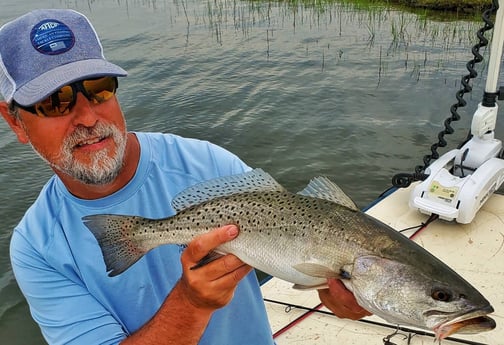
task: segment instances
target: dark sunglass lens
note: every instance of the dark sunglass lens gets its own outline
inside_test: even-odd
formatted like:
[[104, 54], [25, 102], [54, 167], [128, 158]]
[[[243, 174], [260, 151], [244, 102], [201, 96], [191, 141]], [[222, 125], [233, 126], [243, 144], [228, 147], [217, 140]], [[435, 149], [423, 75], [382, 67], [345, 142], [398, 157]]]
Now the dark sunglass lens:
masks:
[[70, 112], [71, 104], [73, 103], [74, 95], [73, 88], [69, 85], [63, 87], [44, 100], [40, 102], [35, 105], [37, 112], [40, 116], [53, 117], [62, 116], [66, 115]]
[[117, 83], [116, 78], [112, 77], [104, 77], [99, 79], [87, 80], [83, 81], [83, 86], [87, 94], [89, 100], [96, 104], [100, 104], [110, 99], [114, 96], [116, 89]]

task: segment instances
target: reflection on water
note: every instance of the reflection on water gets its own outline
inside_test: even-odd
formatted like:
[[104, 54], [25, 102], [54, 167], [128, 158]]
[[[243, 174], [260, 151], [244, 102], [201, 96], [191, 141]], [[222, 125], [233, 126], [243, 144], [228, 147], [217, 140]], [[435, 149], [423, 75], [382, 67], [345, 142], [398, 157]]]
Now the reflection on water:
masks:
[[[390, 8], [377, 6], [357, 7], [347, 2], [316, 2], [318, 6], [307, 6], [294, 2], [211, 0], [120, 1], [92, 0], [85, 2], [55, 0], [25, 1], [3, 0], [0, 23], [38, 7], [67, 7], [76, 9], [89, 16], [103, 40], [106, 56], [129, 71], [129, 77], [120, 80], [119, 95], [130, 129], [145, 131], [163, 131], [210, 140], [235, 152], [251, 165], [266, 169], [291, 191], [300, 190], [314, 175], [325, 174], [343, 187], [359, 206], [365, 206], [390, 185], [391, 176], [398, 171], [411, 171], [421, 160], [447, 117], [467, 61], [471, 58], [470, 46], [475, 43], [475, 31], [481, 24], [465, 20], [440, 21]], [[0, 339], [9, 339], [10, 344], [42, 344], [38, 330], [29, 319], [27, 308], [16, 286], [8, 261], [8, 241], [11, 231], [51, 173], [29, 148], [18, 144], [3, 121], [0, 125], [0, 214], [4, 225], [0, 231]], [[454, 146], [465, 136], [470, 119], [482, 92], [483, 80], [476, 80], [463, 120], [455, 124], [456, 134], [447, 140]], [[485, 63], [478, 70], [484, 73]]]

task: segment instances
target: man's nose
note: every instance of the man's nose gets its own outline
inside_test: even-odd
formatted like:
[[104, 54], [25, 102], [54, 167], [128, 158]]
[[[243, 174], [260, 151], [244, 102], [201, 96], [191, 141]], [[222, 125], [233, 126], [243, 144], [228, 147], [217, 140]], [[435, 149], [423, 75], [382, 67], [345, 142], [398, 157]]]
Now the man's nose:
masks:
[[87, 127], [92, 127], [97, 123], [98, 117], [96, 113], [92, 103], [80, 92], [78, 92], [76, 102], [72, 110], [73, 112], [72, 117], [73, 115], [73, 123], [76, 127], [79, 125]]

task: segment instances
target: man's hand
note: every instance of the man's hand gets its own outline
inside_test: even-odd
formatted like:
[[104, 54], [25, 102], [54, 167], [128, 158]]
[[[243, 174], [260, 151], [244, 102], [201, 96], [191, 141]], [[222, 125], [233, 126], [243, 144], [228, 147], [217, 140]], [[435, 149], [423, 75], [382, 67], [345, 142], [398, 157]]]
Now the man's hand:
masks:
[[219, 228], [197, 237], [191, 242], [182, 254], [181, 259], [183, 270], [182, 276], [154, 317], [132, 335], [125, 339], [121, 344], [149, 345], [154, 344], [174, 344], [197, 345], [207, 326], [213, 312], [229, 303], [240, 280], [250, 272], [252, 268], [241, 261], [234, 255], [226, 255], [215, 260], [204, 266], [191, 270], [197, 263], [215, 248], [222, 244], [235, 238], [238, 234], [238, 227], [231, 225]]
[[196, 269], [191, 269], [202, 259], [218, 246], [235, 238], [238, 234], [238, 228], [234, 225], [229, 225], [214, 230], [210, 232], [197, 237], [192, 241], [188, 245], [181, 257], [183, 269], [183, 275], [179, 283], [187, 300], [195, 307], [202, 309], [213, 310], [218, 309], [228, 304], [232, 298], [237, 284], [253, 269], [245, 264], [235, 256], [231, 254], [226, 255]]
[[354, 320], [357, 320], [365, 316], [372, 315], [368, 311], [359, 306], [354, 296], [351, 291], [349, 291], [339, 279], [328, 279], [329, 289], [318, 290], [320, 301], [339, 318], [346, 318]]

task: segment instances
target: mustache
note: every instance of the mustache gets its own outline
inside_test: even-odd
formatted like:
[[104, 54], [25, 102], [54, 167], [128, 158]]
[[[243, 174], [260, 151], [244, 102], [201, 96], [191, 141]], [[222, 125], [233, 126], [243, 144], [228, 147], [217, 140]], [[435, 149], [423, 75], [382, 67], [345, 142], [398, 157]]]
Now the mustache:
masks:
[[102, 139], [113, 135], [113, 129], [109, 126], [102, 123], [97, 123], [95, 126], [91, 127], [78, 126], [64, 141], [64, 147], [71, 149], [75, 147], [92, 138], [97, 138]]

